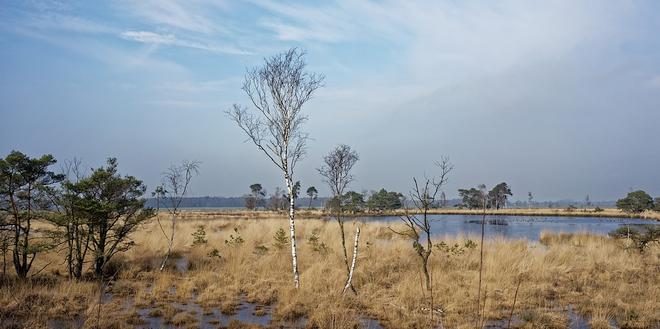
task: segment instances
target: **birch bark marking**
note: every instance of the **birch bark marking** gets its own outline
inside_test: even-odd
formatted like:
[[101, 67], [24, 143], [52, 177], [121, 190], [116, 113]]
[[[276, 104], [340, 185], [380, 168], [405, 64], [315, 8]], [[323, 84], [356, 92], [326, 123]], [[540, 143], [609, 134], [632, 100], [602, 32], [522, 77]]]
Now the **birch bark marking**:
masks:
[[289, 218], [290, 234], [291, 244], [292, 264], [293, 278], [295, 287], [299, 289], [299, 275], [297, 261], [297, 252], [295, 230], [295, 200], [293, 196], [293, 187], [292, 180], [289, 176], [286, 180], [289, 198]]
[[359, 239], [360, 233], [360, 229], [359, 224], [356, 229], [355, 239], [354, 243], [353, 256], [349, 273], [347, 281], [342, 293], [343, 295], [346, 291], [346, 290], [352, 287], [352, 280], [358, 254]]

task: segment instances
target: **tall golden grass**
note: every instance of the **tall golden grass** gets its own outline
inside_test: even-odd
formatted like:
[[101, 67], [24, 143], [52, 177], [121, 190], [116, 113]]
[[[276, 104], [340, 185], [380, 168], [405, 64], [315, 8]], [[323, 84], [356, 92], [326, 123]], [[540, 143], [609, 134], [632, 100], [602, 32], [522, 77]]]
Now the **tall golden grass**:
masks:
[[[387, 328], [429, 328], [430, 314], [445, 328], [474, 328], [479, 258], [478, 248], [465, 248], [466, 240], [478, 241], [477, 237], [436, 237], [450, 246], [458, 245], [456, 253], [434, 249], [430, 264], [434, 297], [433, 311], [430, 307], [431, 297], [423, 286], [419, 265], [410, 241], [392, 232], [385, 223], [352, 221], [346, 223], [348, 232], [353, 225], [362, 225], [361, 246], [354, 281], [358, 293], [342, 295], [345, 273], [337, 226], [334, 222], [315, 219], [298, 220], [301, 287], [294, 290], [290, 278], [290, 255], [287, 248], [277, 249], [273, 236], [280, 227], [286, 231], [287, 221], [279, 218], [204, 220], [188, 218], [179, 222], [174, 245], [175, 257], [165, 272], [157, 272], [167, 243], [154, 222], [145, 225], [135, 235], [136, 246], [113, 260], [109, 268], [116, 276], [108, 289], [114, 297], [102, 305], [100, 325], [107, 328], [129, 328], [140, 322], [136, 309], [149, 306], [153, 313], [181, 326], [195, 326], [194, 317], [173, 307], [171, 303], [196, 301], [205, 308], [231, 312], [243, 295], [251, 302], [273, 306], [273, 317], [276, 322], [306, 317], [308, 328], [356, 328], [363, 317], [375, 317]], [[564, 235], [544, 233], [540, 243], [523, 240], [488, 239], [485, 243], [483, 287], [486, 295], [484, 314], [489, 321], [508, 322], [517, 284], [521, 282], [517, 296], [513, 325], [526, 328], [566, 328], [568, 321], [566, 309], [570, 307], [588, 318], [593, 328], [607, 328], [611, 320], [626, 328], [652, 328], [660, 324], [660, 246], [654, 244], [644, 254], [625, 247], [625, 243], [605, 237], [582, 234]], [[39, 257], [35, 269], [51, 264], [31, 282], [5, 281], [0, 290], [0, 318], [13, 319], [22, 326], [33, 328], [45, 327], [52, 319], [82, 316], [86, 327], [96, 327], [98, 284], [93, 281], [76, 282], [65, 279], [61, 253], [52, 252]], [[194, 246], [192, 233], [200, 226], [204, 227], [208, 243]], [[178, 272], [175, 263], [179, 257], [185, 257], [189, 262], [188, 271]], [[242, 237], [243, 243], [231, 243], [230, 235]], [[312, 235], [319, 237], [315, 245], [308, 242]], [[327, 248], [318, 248], [322, 242]]]

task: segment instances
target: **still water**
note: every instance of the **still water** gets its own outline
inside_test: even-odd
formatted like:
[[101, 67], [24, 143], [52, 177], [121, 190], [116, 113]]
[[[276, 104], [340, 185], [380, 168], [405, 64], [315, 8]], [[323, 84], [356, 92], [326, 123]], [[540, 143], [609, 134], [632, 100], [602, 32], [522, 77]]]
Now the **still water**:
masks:
[[[660, 225], [660, 222], [650, 220], [623, 218], [568, 217], [513, 216], [486, 216], [485, 234], [487, 238], [503, 237], [513, 239], [539, 240], [541, 232], [570, 233], [578, 233], [582, 232], [601, 235], [605, 235], [621, 226], [630, 225], [641, 225], [645, 224]], [[447, 236], [480, 235], [482, 215], [433, 215], [428, 217], [432, 219], [431, 229], [432, 234], [440, 237]], [[400, 217], [362, 217], [366, 221], [382, 221], [396, 223], [401, 223]]]

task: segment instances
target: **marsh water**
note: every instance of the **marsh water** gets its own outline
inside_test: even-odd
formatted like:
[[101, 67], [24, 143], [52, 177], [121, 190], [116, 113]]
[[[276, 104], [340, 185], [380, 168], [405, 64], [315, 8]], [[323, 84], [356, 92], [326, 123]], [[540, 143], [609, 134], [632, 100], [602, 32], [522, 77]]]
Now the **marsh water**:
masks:
[[[652, 220], [624, 218], [574, 217], [509, 216], [490, 215], [486, 217], [485, 233], [487, 238], [494, 238], [501, 237], [513, 239], [526, 239], [538, 242], [542, 232], [563, 233], [588, 233], [600, 235], [604, 235], [622, 226], [631, 225], [660, 225], [660, 222]], [[481, 234], [481, 226], [482, 216], [476, 215], [431, 215], [431, 231], [434, 236], [475, 236]], [[362, 217], [361, 219], [367, 221], [382, 221], [396, 223], [401, 221], [400, 217], [390, 216], [386, 217]]]

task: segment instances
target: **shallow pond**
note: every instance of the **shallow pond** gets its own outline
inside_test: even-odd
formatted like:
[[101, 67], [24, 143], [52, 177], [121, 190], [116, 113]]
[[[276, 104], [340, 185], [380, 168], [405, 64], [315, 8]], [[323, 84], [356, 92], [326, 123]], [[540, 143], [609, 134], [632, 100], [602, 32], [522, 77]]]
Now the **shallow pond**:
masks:
[[[485, 233], [488, 238], [500, 237], [538, 241], [542, 232], [567, 233], [578, 233], [583, 232], [601, 235], [605, 235], [621, 226], [630, 225], [641, 225], [645, 224], [660, 225], [657, 221], [640, 219], [620, 218], [585, 217], [552, 217], [530, 216], [498, 216], [492, 215], [486, 217]], [[482, 216], [476, 215], [431, 215], [432, 222], [431, 227], [432, 234], [438, 236], [481, 235], [481, 224]], [[361, 220], [370, 221], [380, 221], [396, 223], [401, 223], [400, 217], [389, 216], [385, 217], [362, 217]]]

